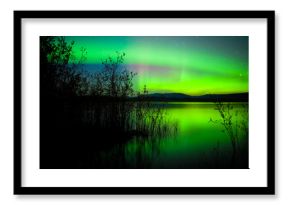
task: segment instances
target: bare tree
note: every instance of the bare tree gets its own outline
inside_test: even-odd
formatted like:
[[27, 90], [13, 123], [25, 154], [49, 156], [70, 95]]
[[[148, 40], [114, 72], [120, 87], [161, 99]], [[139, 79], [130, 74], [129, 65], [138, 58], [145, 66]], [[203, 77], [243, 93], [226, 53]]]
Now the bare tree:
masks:
[[82, 74], [80, 68], [82, 64], [86, 59], [87, 52], [83, 47], [81, 50], [81, 56], [77, 60], [73, 53], [74, 41], [68, 43], [65, 39], [65, 37], [56, 37], [47, 36], [43, 37], [40, 37], [40, 54], [41, 76], [41, 80], [42, 88], [46, 90], [44, 93], [51, 95], [60, 95], [64, 96], [79, 95], [85, 95], [88, 89], [88, 84], [87, 80]]
[[128, 68], [124, 65], [124, 61], [125, 53], [118, 53], [117, 51], [117, 56], [115, 59], [111, 57], [108, 58], [102, 62], [103, 67], [101, 71], [94, 74], [95, 81], [94, 84], [92, 93], [96, 95], [103, 95], [113, 97], [127, 97], [132, 95], [134, 91], [133, 88], [133, 78], [137, 74], [133, 72], [128, 70]]

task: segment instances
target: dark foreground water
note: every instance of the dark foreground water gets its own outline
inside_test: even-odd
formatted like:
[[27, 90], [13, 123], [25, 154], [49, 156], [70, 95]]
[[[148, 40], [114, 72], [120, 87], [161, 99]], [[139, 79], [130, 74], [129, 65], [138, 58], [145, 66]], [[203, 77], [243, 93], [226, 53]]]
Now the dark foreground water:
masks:
[[[159, 128], [151, 128], [156, 130], [150, 134], [139, 132], [132, 128], [132, 131], [122, 133], [118, 129], [104, 130], [100, 129], [95, 123], [102, 123], [96, 120], [91, 126], [83, 126], [82, 122], [74, 119], [82, 119], [87, 115], [88, 111], [86, 107], [80, 109], [76, 112], [71, 112], [76, 108], [64, 108], [68, 110], [60, 116], [54, 116], [56, 119], [48, 126], [41, 126], [41, 168], [102, 168], [106, 169], [113, 168], [152, 168], [156, 169], [201, 168], [209, 169], [214, 168], [248, 168], [248, 103], [231, 103], [229, 109], [225, 109], [221, 114], [216, 108], [216, 104], [212, 103], [180, 102], [171, 102], [169, 103], [154, 103], [153, 107], [162, 107], [162, 116], [159, 120], [160, 123], [165, 123], [166, 126], [159, 126]], [[150, 124], [151, 120], [155, 120], [159, 117], [146, 116], [146, 123]], [[228, 120], [228, 128], [224, 126], [225, 119]], [[232, 142], [233, 136], [236, 144], [234, 149]], [[53, 121], [53, 117], [51, 114], [49, 118]], [[153, 108], [146, 108], [149, 109], [154, 112]], [[91, 128], [98, 127], [98, 129]]]

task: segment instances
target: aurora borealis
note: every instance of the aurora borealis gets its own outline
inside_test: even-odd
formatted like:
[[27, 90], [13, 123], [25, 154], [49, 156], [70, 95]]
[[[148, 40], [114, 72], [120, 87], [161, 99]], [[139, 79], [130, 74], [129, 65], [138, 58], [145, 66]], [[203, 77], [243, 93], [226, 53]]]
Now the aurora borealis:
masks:
[[87, 49], [87, 57], [86, 64], [88, 69], [98, 69], [98, 65], [106, 58], [116, 56], [116, 52], [125, 52], [125, 66], [129, 69], [137, 73], [134, 82], [134, 89], [138, 91], [142, 90], [145, 84], [150, 93], [167, 93], [172, 92], [192, 95], [215, 94], [237, 93], [248, 92], [248, 36], [66, 36], [67, 41], [75, 41], [74, 52], [77, 58], [80, 54], [79, 50], [82, 47]]

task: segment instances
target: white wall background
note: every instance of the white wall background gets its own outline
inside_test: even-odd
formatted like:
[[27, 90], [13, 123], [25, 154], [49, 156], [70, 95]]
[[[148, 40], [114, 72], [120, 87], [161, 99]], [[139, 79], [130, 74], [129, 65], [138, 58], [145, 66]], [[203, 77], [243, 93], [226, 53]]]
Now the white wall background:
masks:
[[[198, 1], [186, 0], [170, 1], [172, 0], [115, 0], [91, 1], [83, 0], [79, 1], [73, 0], [68, 1], [52, 0], [43, 1], [31, 0], [9, 0], [5, 1], [0, 1], [0, 77], [0, 110], [0, 204], [27, 204], [31, 205], [54, 204], [68, 205], [81, 204], [122, 204], [126, 205], [135, 204], [213, 204], [231, 205], [236, 204], [261, 204], [265, 205], [270, 204], [290, 204], [290, 162], [289, 158], [290, 154], [290, 135], [288, 127], [288, 122], [290, 94], [290, 81], [287, 76], [290, 76], [290, 68], [287, 63], [290, 56], [289, 48], [290, 44], [290, 15], [288, 1], [286, 0], [275, 1], [271, 0], [256, 1], [250, 0], [241, 0], [237, 1], [227, 0], [202, 0]], [[13, 10], [276, 10], [276, 196], [14, 196], [13, 193]]]

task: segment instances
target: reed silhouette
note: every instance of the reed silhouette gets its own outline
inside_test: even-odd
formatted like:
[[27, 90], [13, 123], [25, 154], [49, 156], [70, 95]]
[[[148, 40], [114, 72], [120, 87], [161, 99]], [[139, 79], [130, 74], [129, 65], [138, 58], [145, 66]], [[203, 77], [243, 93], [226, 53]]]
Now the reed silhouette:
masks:
[[[248, 107], [244, 104], [239, 104], [240, 108], [239, 110], [235, 110], [232, 103], [227, 103], [217, 100], [215, 104], [215, 110], [219, 111], [220, 119], [213, 120], [211, 117], [210, 122], [218, 124], [222, 126], [222, 130], [229, 138], [232, 147], [231, 162], [230, 164], [232, 168], [239, 168], [239, 166], [243, 167], [248, 165], [248, 155], [242, 154], [240, 153], [248, 153], [248, 150], [240, 151], [239, 140], [240, 138], [244, 138], [248, 139]], [[219, 142], [214, 150], [217, 157], [219, 154]], [[246, 146], [240, 146], [243, 147], [248, 147]]]

